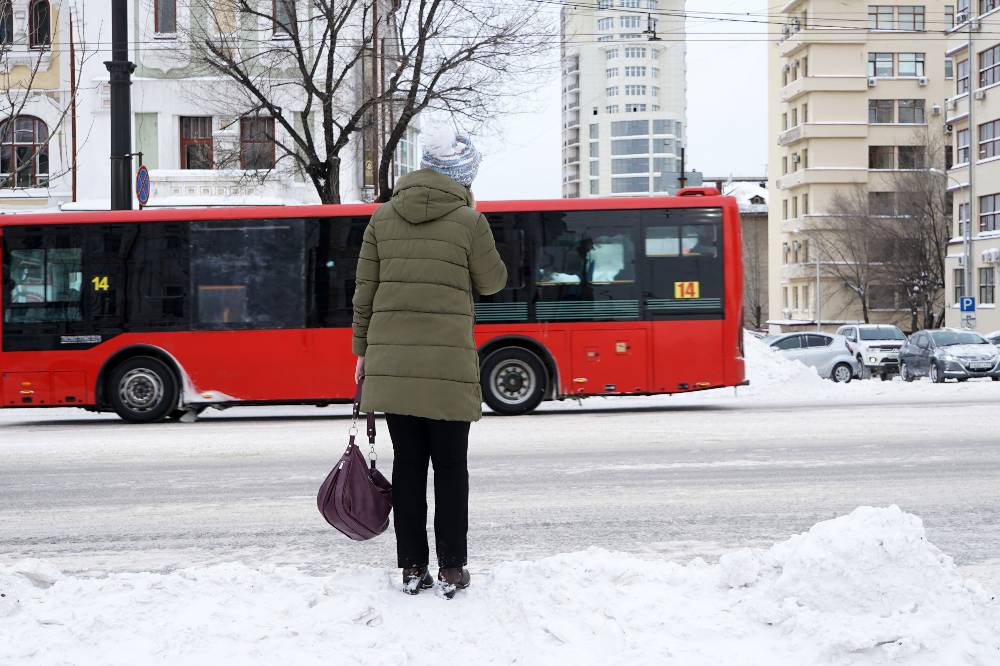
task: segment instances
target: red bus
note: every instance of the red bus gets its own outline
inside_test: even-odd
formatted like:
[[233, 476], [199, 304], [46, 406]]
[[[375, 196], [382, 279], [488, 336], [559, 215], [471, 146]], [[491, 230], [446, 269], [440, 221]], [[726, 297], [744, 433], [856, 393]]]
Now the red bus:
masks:
[[[17, 215], [0, 218], [2, 294], [0, 365], [3, 408], [76, 406], [93, 411], [114, 411], [130, 422], [152, 422], [216, 407], [270, 404], [326, 404], [349, 401], [354, 391], [350, 345], [355, 266], [360, 242], [373, 205], [344, 205]], [[742, 350], [742, 257], [739, 215], [735, 199], [698, 187], [664, 198], [483, 202], [478, 206], [488, 217], [510, 276], [507, 287], [495, 296], [477, 298], [475, 338], [480, 348], [484, 401], [496, 412], [515, 415], [533, 410], [542, 400], [589, 396], [666, 394], [745, 384]]]

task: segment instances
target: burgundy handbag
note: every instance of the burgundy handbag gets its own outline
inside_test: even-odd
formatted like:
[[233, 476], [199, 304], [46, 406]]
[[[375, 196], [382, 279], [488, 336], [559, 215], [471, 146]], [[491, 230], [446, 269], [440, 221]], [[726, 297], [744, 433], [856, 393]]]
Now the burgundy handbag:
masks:
[[367, 431], [370, 447], [370, 464], [355, 442], [359, 415], [363, 378], [358, 385], [353, 408], [353, 420], [347, 449], [321, 486], [317, 498], [317, 504], [320, 512], [329, 524], [350, 538], [358, 541], [367, 540], [379, 535], [387, 529], [392, 505], [390, 482], [376, 469], [375, 436], [375, 418], [373, 413], [367, 414]]

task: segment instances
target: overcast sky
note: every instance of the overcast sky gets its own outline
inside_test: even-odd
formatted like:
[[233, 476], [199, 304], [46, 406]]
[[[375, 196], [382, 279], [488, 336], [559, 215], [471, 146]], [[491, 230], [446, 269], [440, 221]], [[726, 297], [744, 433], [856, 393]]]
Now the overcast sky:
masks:
[[[687, 80], [688, 168], [698, 170], [709, 176], [763, 176], [766, 172], [767, 146], [766, 55], [765, 26], [761, 23], [688, 19]], [[486, 156], [473, 190], [479, 200], [557, 198], [561, 195], [561, 82], [557, 66], [551, 81], [535, 100], [526, 104], [527, 112], [504, 117], [498, 133], [476, 138]], [[687, 11], [734, 12], [763, 11], [766, 6], [761, 0], [687, 0]], [[706, 32], [751, 33], [730, 36], [697, 34]], [[705, 39], [738, 39], [755, 41], [710, 42]]]

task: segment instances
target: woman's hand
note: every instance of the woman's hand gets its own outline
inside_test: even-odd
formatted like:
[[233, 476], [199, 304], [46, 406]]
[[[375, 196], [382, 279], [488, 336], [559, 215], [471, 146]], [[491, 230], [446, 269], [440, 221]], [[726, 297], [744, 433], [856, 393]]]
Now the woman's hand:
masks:
[[365, 360], [365, 356], [359, 356], [357, 360], [355, 372], [355, 383], [358, 384], [361, 380], [364, 375]]

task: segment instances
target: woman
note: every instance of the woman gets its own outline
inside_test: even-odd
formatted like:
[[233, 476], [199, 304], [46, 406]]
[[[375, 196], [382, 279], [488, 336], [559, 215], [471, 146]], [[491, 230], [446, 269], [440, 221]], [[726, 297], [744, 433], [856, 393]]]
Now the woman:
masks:
[[402, 568], [404, 590], [412, 595], [435, 584], [428, 570], [426, 486], [429, 460], [433, 464], [436, 511], [434, 522], [439, 581], [448, 598], [471, 583], [467, 569], [468, 491], [467, 449], [470, 423], [481, 418], [481, 396], [478, 353], [473, 338], [474, 317], [472, 288], [484, 295], [496, 293], [506, 285], [507, 274], [485, 216], [475, 213], [470, 188], [481, 158], [469, 139], [441, 129], [425, 133], [425, 149], [420, 169], [399, 179], [390, 201], [378, 208], [366, 229], [358, 265], [354, 300], [353, 351], [358, 357], [356, 379], [365, 376], [361, 410], [385, 412], [394, 452], [392, 483], [398, 566]]

